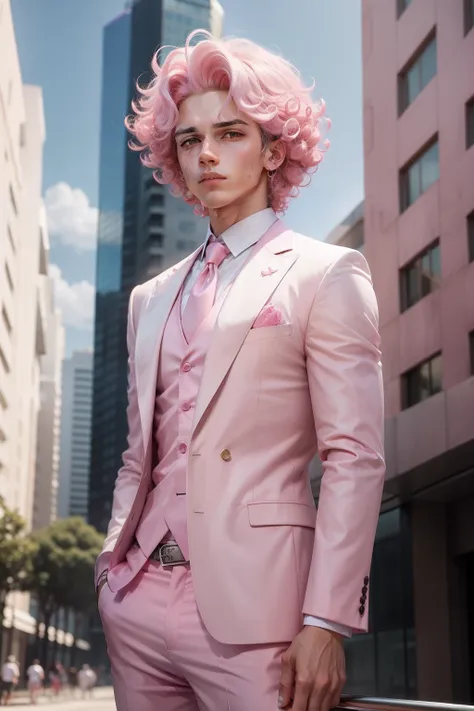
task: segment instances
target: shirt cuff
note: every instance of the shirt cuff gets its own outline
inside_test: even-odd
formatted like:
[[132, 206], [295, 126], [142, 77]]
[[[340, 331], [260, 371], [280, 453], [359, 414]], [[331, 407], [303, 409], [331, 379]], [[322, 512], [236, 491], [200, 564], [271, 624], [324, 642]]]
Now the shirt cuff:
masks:
[[352, 637], [352, 630], [344, 625], [338, 623], [327, 621], [327, 620], [309, 615], [304, 615], [304, 626], [314, 626], [334, 632], [342, 635], [348, 638]]

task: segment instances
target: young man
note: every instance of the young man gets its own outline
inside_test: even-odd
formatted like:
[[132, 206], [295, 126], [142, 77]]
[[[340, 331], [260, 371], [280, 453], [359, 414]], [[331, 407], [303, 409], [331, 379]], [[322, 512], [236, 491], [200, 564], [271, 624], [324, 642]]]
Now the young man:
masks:
[[[310, 94], [288, 62], [244, 40], [214, 41], [210, 38], [171, 52], [161, 67], [153, 61], [154, 79], [134, 106], [135, 116], [129, 124], [146, 165], [157, 168], [156, 178], [210, 219], [207, 243], [172, 269], [132, 290], [128, 326], [129, 374], [129, 439], [115, 487], [112, 518], [95, 577], [112, 666], [118, 711], [272, 711], [277, 708], [326, 711], [338, 702], [345, 676], [343, 636], [366, 630], [369, 570], [384, 478], [382, 384], [376, 302], [366, 261], [358, 252], [322, 243], [290, 231], [277, 216], [322, 159], [320, 128], [324, 106], [312, 103]], [[317, 516], [308, 476], [308, 465], [318, 453], [324, 468]]]
[[2, 703], [6, 706], [10, 704], [13, 689], [18, 684], [20, 672], [18, 664], [14, 655], [9, 655], [4, 663], [2, 667], [2, 687], [1, 691], [0, 706]]

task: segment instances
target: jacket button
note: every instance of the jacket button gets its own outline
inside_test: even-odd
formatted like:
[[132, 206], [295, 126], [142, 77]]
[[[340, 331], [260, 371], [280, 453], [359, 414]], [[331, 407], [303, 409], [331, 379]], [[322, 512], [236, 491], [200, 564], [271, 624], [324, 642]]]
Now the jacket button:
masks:
[[366, 597], [361, 595], [360, 600], [361, 605], [365, 605], [366, 601]]
[[221, 451], [220, 455], [222, 459], [223, 460], [227, 462], [231, 460], [231, 452], [226, 448]]
[[368, 585], [369, 581], [369, 577], [367, 576], [365, 576], [364, 579], [364, 585]]
[[362, 604], [359, 608], [359, 612], [361, 616], [365, 613], [365, 606], [363, 605]]
[[368, 591], [367, 585], [364, 585], [363, 589], [362, 587], [362, 592], [365, 596], [367, 592], [367, 589]]

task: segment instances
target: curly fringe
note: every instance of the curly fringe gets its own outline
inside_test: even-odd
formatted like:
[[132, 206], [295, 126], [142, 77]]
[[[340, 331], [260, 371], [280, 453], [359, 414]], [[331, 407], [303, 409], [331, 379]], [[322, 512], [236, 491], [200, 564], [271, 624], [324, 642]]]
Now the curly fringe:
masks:
[[[283, 163], [269, 180], [269, 204], [278, 214], [286, 211], [290, 198], [297, 196], [301, 186], [308, 185], [330, 143], [323, 135], [330, 127], [330, 120], [325, 118], [325, 101], [312, 102], [311, 95], [314, 85], [305, 87], [296, 69], [286, 60], [248, 40], [232, 38], [216, 40], [206, 30], [196, 30], [189, 35], [184, 47], [173, 49], [160, 67], [159, 60], [160, 49], [152, 59], [153, 78], [146, 87], [137, 86], [138, 98], [132, 102], [133, 113], [126, 118], [125, 125], [136, 141], [129, 141], [130, 149], [141, 152], [141, 159], [144, 165], [155, 170], [154, 176], [158, 183], [171, 185], [171, 193], [194, 205], [196, 214], [207, 215], [207, 211], [197, 198], [188, 191], [179, 167], [174, 139], [174, 129], [177, 123], [180, 103], [191, 94], [224, 89], [240, 110], [260, 125], [263, 137], [269, 140], [280, 139], [279, 145], [284, 155]], [[206, 38], [191, 46], [192, 39], [202, 33]]]

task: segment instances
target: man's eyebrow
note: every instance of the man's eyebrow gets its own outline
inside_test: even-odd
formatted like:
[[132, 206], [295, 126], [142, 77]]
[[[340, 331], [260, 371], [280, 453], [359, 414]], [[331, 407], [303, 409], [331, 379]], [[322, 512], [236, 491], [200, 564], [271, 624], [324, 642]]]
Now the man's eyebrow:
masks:
[[[225, 128], [230, 127], [236, 125], [249, 125], [244, 120], [240, 119], [235, 119], [233, 120], [220, 122], [213, 124], [213, 128]], [[193, 126], [182, 128], [175, 130], [175, 139], [181, 135], [193, 133], [197, 133], [198, 129]]]

